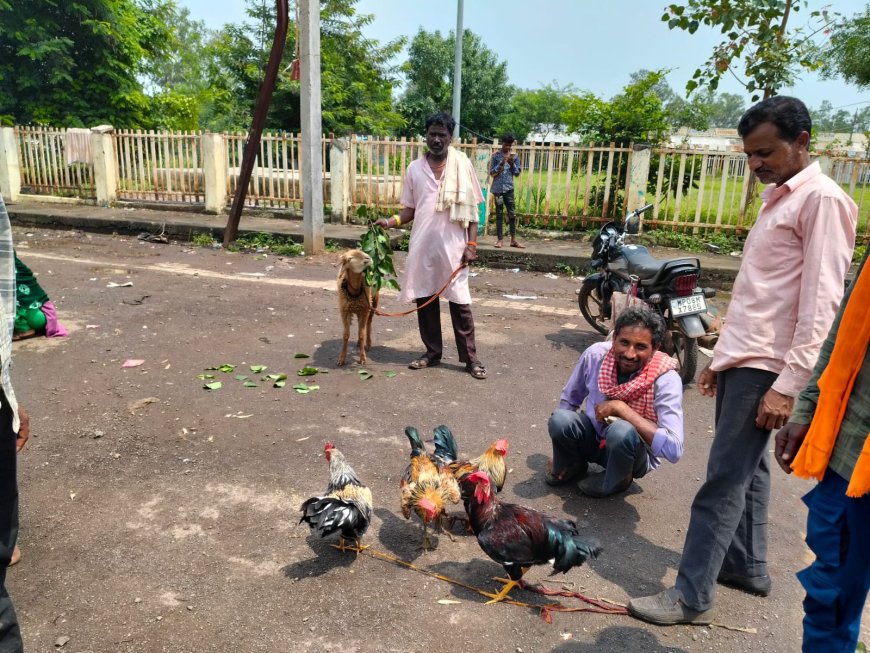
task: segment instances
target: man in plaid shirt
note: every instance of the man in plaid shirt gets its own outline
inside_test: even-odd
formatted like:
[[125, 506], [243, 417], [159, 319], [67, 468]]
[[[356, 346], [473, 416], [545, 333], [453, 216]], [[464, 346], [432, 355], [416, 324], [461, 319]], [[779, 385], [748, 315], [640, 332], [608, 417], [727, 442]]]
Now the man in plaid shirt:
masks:
[[[675, 464], [683, 453], [682, 381], [675, 369], [675, 361], [659, 350], [666, 331], [662, 316], [645, 304], [628, 308], [616, 320], [613, 341], [594, 344], [583, 352], [561, 395], [559, 406], [549, 419], [548, 428], [553, 448], [553, 459], [545, 480], [550, 486], [562, 485], [581, 478], [578, 487], [587, 496], [599, 498], [625, 491], [635, 479], [660, 466], [660, 456]], [[602, 473], [587, 475], [589, 463], [596, 463], [606, 468]], [[585, 400], [585, 410], [578, 411]]]
[[11, 361], [11, 342], [15, 312], [14, 257], [10, 223], [3, 198], [0, 194], [0, 653], [17, 653], [24, 650], [14, 607], [5, 587], [6, 572], [16, 542], [18, 529], [18, 494], [16, 470], [16, 453], [22, 449], [29, 435], [29, 418], [26, 411], [17, 404], [10, 377]]

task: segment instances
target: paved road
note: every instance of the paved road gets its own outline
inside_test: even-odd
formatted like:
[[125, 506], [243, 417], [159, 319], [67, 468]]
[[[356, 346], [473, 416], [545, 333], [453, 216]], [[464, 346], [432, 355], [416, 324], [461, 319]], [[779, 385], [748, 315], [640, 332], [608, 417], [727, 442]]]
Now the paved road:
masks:
[[[776, 474], [771, 518], [773, 594], [766, 600], [723, 589], [719, 595], [720, 623], [756, 632], [694, 627], [654, 628], [620, 615], [559, 614], [547, 625], [537, 610], [506, 605], [487, 606], [470, 591], [377, 559], [338, 553], [297, 525], [299, 504], [326, 486], [323, 443], [333, 439], [375, 495], [375, 519], [367, 539], [373, 548], [474, 586], [491, 589], [501, 569], [483, 556], [472, 537], [439, 538], [435, 552], [418, 552], [419, 526], [400, 518], [397, 484], [409, 454], [402, 427], [411, 423], [426, 433], [441, 422], [453, 427], [463, 451], [475, 455], [500, 436], [511, 441], [506, 499], [577, 519], [582, 529], [600, 538], [606, 550], [600, 559], [557, 580], [538, 567], [528, 577], [619, 602], [658, 590], [672, 583], [688, 517], [688, 505], [701, 479], [712, 432], [712, 403], [686, 390], [687, 448], [683, 461], [642, 479], [623, 497], [593, 502], [569, 488], [553, 492], [541, 480], [549, 451], [545, 422], [580, 351], [599, 338], [579, 320], [571, 279], [484, 269], [472, 280], [480, 353], [491, 378], [476, 382], [459, 367], [449, 335], [444, 366], [413, 372], [405, 365], [421, 351], [414, 318], [376, 319], [367, 381], [356, 366], [335, 368], [340, 332], [333, 289], [337, 255], [289, 260], [180, 246], [145, 244], [130, 238], [18, 229], [19, 254], [38, 274], [72, 334], [67, 340], [28, 340], [15, 344], [15, 385], [33, 417], [33, 438], [21, 459], [23, 561], [8, 576], [29, 651], [53, 651], [59, 637], [70, 637], [62, 651], [453, 651], [481, 647], [494, 651], [793, 651], [799, 640], [802, 594], [793, 573], [805, 564], [803, 507], [798, 499], [809, 484]], [[305, 395], [261, 381], [249, 366], [263, 365], [297, 383], [296, 371], [306, 363], [326, 370], [305, 380], [321, 388]], [[204, 391], [200, 373], [214, 374], [224, 382], [220, 391]], [[232, 374], [204, 370], [225, 363], [237, 365]], [[257, 388], [245, 388], [237, 373], [256, 379]], [[539, 606], [541, 598], [520, 591], [518, 597]], [[127, 359], [145, 359], [139, 367], [122, 369]], [[386, 295], [385, 308], [402, 308]], [[535, 296], [526, 300], [505, 299], [504, 295]]]

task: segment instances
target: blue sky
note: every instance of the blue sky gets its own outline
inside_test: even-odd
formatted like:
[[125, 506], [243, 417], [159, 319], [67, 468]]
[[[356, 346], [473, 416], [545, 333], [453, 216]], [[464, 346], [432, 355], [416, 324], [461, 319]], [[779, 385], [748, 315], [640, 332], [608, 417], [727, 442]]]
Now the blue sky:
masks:
[[[562, 86], [569, 84], [607, 98], [617, 93], [628, 81], [631, 73], [640, 69], [674, 69], [668, 76], [669, 84], [680, 93], [696, 68], [704, 63], [719, 40], [717, 32], [703, 27], [694, 35], [671, 30], [660, 20], [666, 0], [512, 0], [465, 0], [464, 27], [475, 32], [500, 59], [507, 62], [510, 82], [522, 88], [535, 88], [554, 81]], [[448, 32], [456, 28], [456, 1], [437, 2], [418, 0], [358, 0], [357, 11], [375, 16], [366, 34], [383, 42], [401, 36], [412, 37], [420, 28]], [[781, 92], [801, 97], [811, 108], [828, 99], [836, 107], [845, 107], [851, 111], [870, 102], [870, 89], [861, 90], [839, 80], [823, 81], [808, 72], [793, 88]], [[207, 28], [218, 28], [225, 23], [245, 21], [244, 0], [177, 0], [179, 5], [190, 9], [192, 18], [205, 21]], [[863, 10], [866, 0], [837, 0], [827, 4], [834, 10], [849, 17]], [[743, 95], [749, 104], [749, 96], [735, 80], [726, 77], [720, 85], [720, 90]], [[807, 12], [792, 16], [795, 25], [805, 25]], [[820, 8], [824, 3], [811, 0], [811, 8]]]

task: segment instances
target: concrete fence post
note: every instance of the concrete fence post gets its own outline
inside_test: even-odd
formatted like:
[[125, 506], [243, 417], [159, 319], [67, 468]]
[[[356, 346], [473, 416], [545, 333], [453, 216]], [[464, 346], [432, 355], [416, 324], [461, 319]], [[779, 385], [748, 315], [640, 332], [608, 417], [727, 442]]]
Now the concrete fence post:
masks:
[[12, 202], [17, 201], [20, 195], [21, 187], [21, 173], [18, 154], [18, 147], [14, 127], [0, 127], [0, 191], [6, 200]]
[[102, 125], [91, 128], [90, 143], [93, 161], [97, 203], [102, 206], [109, 206], [117, 200], [118, 182], [117, 167], [113, 137], [113, 127], [109, 125]]
[[331, 141], [330, 148], [330, 200], [331, 208], [330, 221], [334, 223], [347, 223], [349, 218], [349, 212], [351, 201], [350, 172], [350, 153], [349, 140], [342, 138], [336, 138]]
[[821, 170], [825, 175], [832, 176], [833, 166], [833, 160], [829, 155], [823, 154], [816, 159], [820, 165]]
[[645, 145], [635, 145], [629, 155], [626, 188], [626, 214], [646, 205], [646, 193], [650, 167], [651, 149]]
[[207, 133], [202, 135], [202, 149], [203, 155], [202, 168], [205, 202], [205, 212], [213, 214], [222, 214], [227, 206], [227, 181], [228, 175], [225, 143], [222, 134]]

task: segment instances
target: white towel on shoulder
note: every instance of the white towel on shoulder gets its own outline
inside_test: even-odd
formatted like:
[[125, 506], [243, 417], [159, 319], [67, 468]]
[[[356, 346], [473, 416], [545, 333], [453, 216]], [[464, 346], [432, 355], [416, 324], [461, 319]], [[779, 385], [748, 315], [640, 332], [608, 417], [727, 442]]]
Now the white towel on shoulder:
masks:
[[471, 177], [473, 173], [471, 165], [467, 155], [453, 147], [449, 147], [444, 177], [436, 201], [436, 211], [450, 210], [450, 221], [461, 224], [464, 228], [468, 228], [469, 224], [478, 220], [478, 206], [474, 192], [474, 186]]

